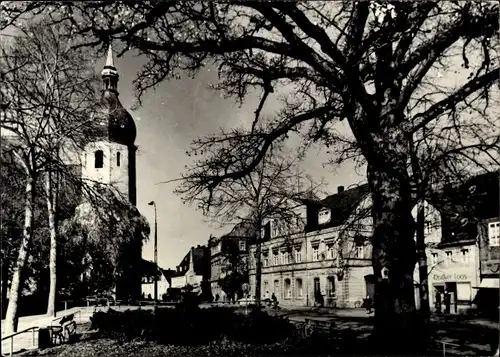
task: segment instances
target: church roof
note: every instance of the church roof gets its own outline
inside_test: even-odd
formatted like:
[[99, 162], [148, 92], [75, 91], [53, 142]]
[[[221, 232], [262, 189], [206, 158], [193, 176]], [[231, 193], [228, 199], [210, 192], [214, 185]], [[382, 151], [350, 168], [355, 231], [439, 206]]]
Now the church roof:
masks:
[[101, 102], [97, 110], [94, 121], [96, 125], [91, 136], [104, 139], [128, 146], [134, 145], [137, 131], [134, 121], [131, 115], [122, 105], [118, 97], [117, 85], [119, 75], [114, 63], [114, 58], [112, 49], [110, 45], [108, 51], [105, 65], [101, 73], [103, 84], [103, 88]]

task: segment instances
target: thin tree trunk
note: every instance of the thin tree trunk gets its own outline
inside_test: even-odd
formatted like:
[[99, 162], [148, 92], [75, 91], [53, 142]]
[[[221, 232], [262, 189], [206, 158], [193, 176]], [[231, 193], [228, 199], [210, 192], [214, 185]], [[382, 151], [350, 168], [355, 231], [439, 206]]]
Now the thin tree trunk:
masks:
[[57, 236], [55, 218], [55, 202], [54, 185], [51, 172], [47, 172], [45, 184], [47, 208], [48, 212], [48, 221], [50, 236], [49, 271], [50, 269], [50, 283], [48, 300], [47, 311], [47, 316], [55, 316], [56, 313], [55, 304], [57, 288]]
[[18, 304], [19, 298], [22, 292], [24, 271], [29, 253], [29, 247], [31, 243], [33, 231], [33, 208], [35, 192], [35, 180], [31, 177], [28, 176], [25, 189], [25, 219], [22, 238], [17, 260], [14, 267], [9, 296], [9, 300], [5, 319], [4, 332], [6, 334], [17, 332], [18, 322]]
[[[372, 241], [373, 247], [372, 263], [376, 279], [375, 292], [375, 312], [373, 338], [379, 353], [404, 355], [410, 353], [416, 353], [418, 347], [422, 347], [422, 341], [419, 332], [415, 303], [413, 277], [416, 260], [414, 235], [415, 231], [415, 223], [411, 213], [412, 209], [411, 190], [405, 161], [398, 152], [398, 147], [396, 146], [391, 150], [393, 155], [386, 155], [385, 160], [380, 160], [374, 164], [369, 162], [368, 171], [368, 180], [372, 194], [372, 213], [374, 228]], [[387, 268], [389, 278], [385, 279], [382, 273]]]
[[420, 312], [423, 318], [427, 321], [430, 316], [429, 294], [428, 287], [428, 278], [427, 259], [425, 249], [425, 210], [424, 203], [423, 198], [418, 202], [417, 215], [416, 240], [417, 256], [419, 267], [419, 284], [420, 306]]
[[[259, 228], [257, 233], [256, 240], [256, 249], [255, 254], [256, 254], [255, 258], [256, 264], [255, 290], [255, 294], [256, 304], [259, 309], [261, 305], [261, 285], [262, 275], [261, 252], [261, 246], [262, 242], [261, 235], [261, 229]], [[260, 227], [260, 223], [258, 226]]]

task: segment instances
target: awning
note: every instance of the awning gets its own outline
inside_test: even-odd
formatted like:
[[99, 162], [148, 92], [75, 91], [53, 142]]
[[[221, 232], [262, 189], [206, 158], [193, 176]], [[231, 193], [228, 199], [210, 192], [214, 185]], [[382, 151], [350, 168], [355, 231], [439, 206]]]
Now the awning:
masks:
[[500, 283], [499, 285], [500, 279], [500, 278], [483, 278], [479, 286], [476, 286], [472, 288], [479, 289], [485, 288], [488, 289], [500, 289]]

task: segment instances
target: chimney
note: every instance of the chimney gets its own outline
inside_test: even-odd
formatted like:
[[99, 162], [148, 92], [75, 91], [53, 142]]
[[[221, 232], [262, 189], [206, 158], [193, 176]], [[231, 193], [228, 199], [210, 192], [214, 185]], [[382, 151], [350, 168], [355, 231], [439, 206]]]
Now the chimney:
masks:
[[338, 186], [337, 189], [337, 193], [341, 193], [344, 192], [344, 186]]

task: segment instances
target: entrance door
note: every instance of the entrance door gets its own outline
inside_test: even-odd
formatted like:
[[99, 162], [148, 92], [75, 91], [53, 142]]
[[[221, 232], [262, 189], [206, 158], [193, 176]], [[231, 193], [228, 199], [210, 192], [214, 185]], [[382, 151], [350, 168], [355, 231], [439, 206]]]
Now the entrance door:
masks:
[[321, 298], [322, 298], [321, 294], [320, 283], [320, 279], [318, 278], [314, 278], [314, 298], [315, 304], [321, 304], [322, 306]]
[[456, 282], [449, 282], [447, 283], [446, 284], [446, 288], [448, 292], [450, 295], [450, 313], [452, 314], [456, 314], [457, 312], [457, 286]]
[[365, 279], [366, 291], [366, 295], [369, 296], [372, 301], [374, 301], [375, 289], [375, 276], [372, 274], [368, 275], [367, 275], [363, 278]]

